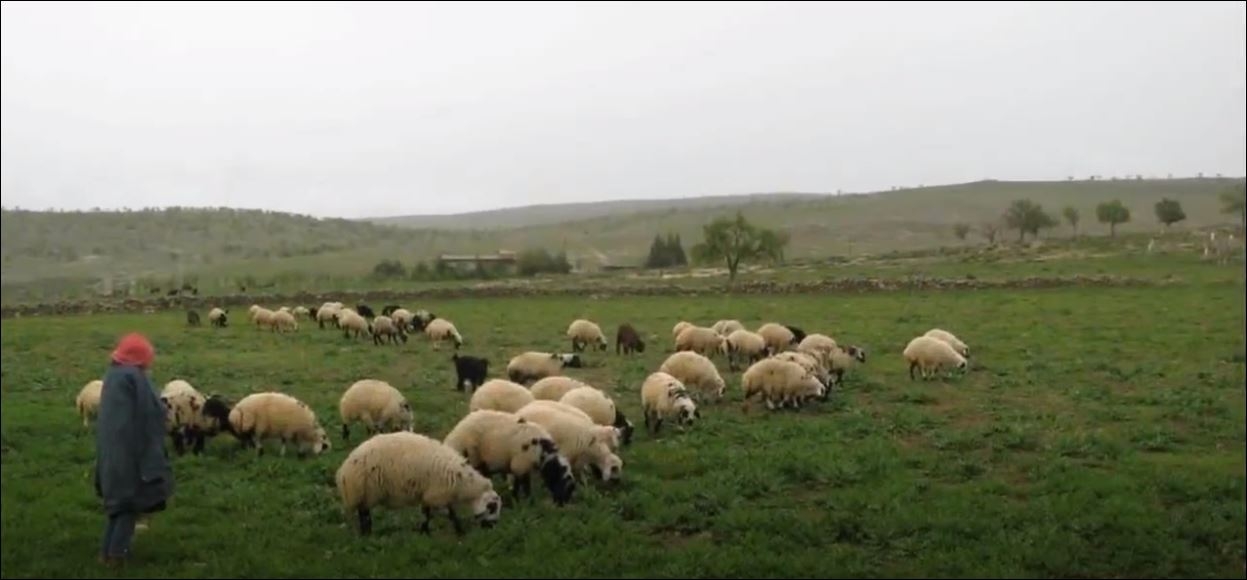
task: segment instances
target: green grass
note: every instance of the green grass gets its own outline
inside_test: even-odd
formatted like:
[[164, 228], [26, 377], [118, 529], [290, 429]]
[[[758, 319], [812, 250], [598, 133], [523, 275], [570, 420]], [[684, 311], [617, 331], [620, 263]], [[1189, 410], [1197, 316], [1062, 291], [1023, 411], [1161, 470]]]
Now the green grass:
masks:
[[[402, 347], [379, 347], [306, 325], [295, 335], [279, 336], [245, 327], [187, 329], [180, 313], [4, 320], [2, 328], [2, 576], [105, 576], [94, 560], [103, 522], [90, 480], [94, 444], [73, 409], [79, 387], [101, 374], [115, 338], [131, 328], [146, 331], [157, 347], [156, 382], [185, 377], [203, 391], [239, 396], [274, 388], [299, 396], [316, 410], [336, 445], [329, 454], [306, 460], [238, 451], [229, 435], [213, 440], [205, 456], [176, 457], [177, 497], [136, 541], [136, 561], [126, 576], [225, 577], [585, 577], [934, 577], [1245, 577], [1246, 510], [1243, 285], [1189, 282], [1166, 287], [751, 297], [455, 300], [416, 304], [453, 320], [468, 340], [464, 352], [489, 356], [497, 376], [510, 356], [527, 349], [566, 350], [565, 325], [579, 315], [598, 320], [612, 337], [616, 325], [628, 320], [649, 336], [647, 354], [633, 359], [590, 353], [588, 368], [568, 372], [610, 392], [640, 427], [639, 382], [669, 354], [671, 325], [682, 318], [708, 325], [720, 317], [738, 318], [753, 328], [765, 320], [782, 321], [868, 348], [868, 363], [849, 373], [845, 390], [831, 402], [799, 411], [768, 412], [761, 406], [741, 411], [738, 373], [727, 374], [730, 402], [703, 408], [703, 422], [684, 433], [666, 431], [655, 439], [639, 430], [632, 446], [623, 450], [624, 482], [616, 488], [582, 487], [571, 505], [556, 509], [541, 489], [534, 504], [505, 504], [500, 526], [456, 539], [445, 519], [435, 520], [432, 538], [418, 534], [419, 510], [375, 512], [373, 538], [359, 539], [340, 510], [330, 481], [349, 449], [338, 436], [337, 399], [352, 381], [369, 376], [390, 381], [413, 401], [418, 431], [441, 438], [466, 411], [467, 396], [454, 390], [450, 354], [418, 339]], [[911, 382], [899, 353], [908, 339], [935, 325], [954, 331], [974, 349], [973, 370], [958, 380]]]

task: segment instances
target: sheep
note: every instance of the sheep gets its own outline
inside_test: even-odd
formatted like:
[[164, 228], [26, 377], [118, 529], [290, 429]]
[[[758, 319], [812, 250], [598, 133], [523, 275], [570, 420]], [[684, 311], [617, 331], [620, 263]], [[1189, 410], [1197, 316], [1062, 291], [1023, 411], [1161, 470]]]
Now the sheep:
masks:
[[790, 346], [797, 343], [794, 333], [786, 327], [776, 323], [768, 322], [759, 327], [757, 333], [763, 337], [767, 345], [768, 355], [772, 355], [785, 350]]
[[740, 329], [734, 331], [726, 337], [724, 345], [729, 363], [729, 370], [736, 371], [740, 369], [739, 360], [743, 359], [748, 361], [750, 365], [765, 357], [767, 349], [765, 339], [760, 335], [746, 329]]
[[717, 400], [722, 399], [726, 387], [725, 382], [712, 361], [704, 356], [694, 352], [685, 351], [672, 354], [660, 366], [659, 371], [667, 374], [677, 379], [684, 386], [695, 390], [705, 396], [712, 396]]
[[422, 331], [429, 323], [438, 318], [437, 315], [426, 310], [422, 309], [418, 309], [413, 314], [412, 321], [413, 331]]
[[673, 341], [677, 339], [680, 333], [687, 328], [697, 326], [687, 321], [680, 321], [674, 325], [672, 331], [672, 335]]
[[441, 341], [453, 341], [456, 351], [460, 348], [464, 342], [462, 336], [451, 321], [444, 319], [434, 319], [424, 326], [424, 332], [433, 342], [435, 349], [439, 345]]
[[165, 407], [166, 415], [166, 429], [172, 440], [177, 454], [182, 456], [185, 452], [185, 443], [193, 442], [193, 453], [199, 454], [203, 452], [207, 437], [214, 436], [223, 430], [228, 431], [232, 429], [229, 421], [230, 405], [224, 398], [218, 395], [204, 396], [185, 380], [176, 379], [169, 382], [164, 386], [160, 397]]
[[586, 383], [570, 377], [556, 375], [545, 377], [532, 384], [529, 388], [531, 392], [536, 400], [545, 400], [558, 401], [568, 392], [574, 389], [588, 386]]
[[425, 518], [419, 530], [429, 536], [433, 509], [445, 509], [457, 535], [466, 533], [455, 512], [456, 504], [470, 504], [473, 515], [483, 528], [492, 527], [500, 517], [502, 501], [491, 480], [474, 469], [463, 456], [439, 441], [424, 435], [406, 432], [375, 435], [351, 451], [335, 474], [335, 481], [344, 513], [356, 512], [360, 534], [366, 536], [371, 534], [372, 525], [371, 510], [376, 507], [398, 508], [421, 505]]
[[314, 413], [306, 404], [291, 396], [277, 392], [261, 392], [246, 396], [236, 404], [229, 414], [229, 422], [233, 432], [243, 447], [254, 446], [258, 455], [263, 455], [263, 441], [276, 438], [281, 440], [281, 455], [285, 455], [287, 442], [294, 440], [299, 446], [298, 457], [305, 457], [309, 449], [316, 456], [331, 449], [331, 443], [324, 429], [320, 426]]
[[472, 390], [484, 383], [487, 376], [489, 363], [489, 359], [470, 356], [461, 356], [456, 352], [451, 358], [455, 366], [457, 378], [456, 389], [462, 392], [465, 388]]
[[855, 364], [866, 362], [867, 354], [864, 348], [853, 345], [847, 346], [836, 346], [830, 353], [827, 367], [830, 377], [829, 387], [842, 384], [844, 373]]
[[592, 470], [597, 478], [607, 482], [617, 480], [622, 474], [622, 461], [611, 449], [617, 445], [619, 434], [615, 427], [595, 425], [582, 411], [580, 416], [568, 410], [580, 411], [570, 407], [551, 401], [534, 401], [515, 412], [518, 416], [542, 426], [551, 434], [560, 452], [571, 464], [575, 472], [580, 473], [587, 468]]
[[626, 417], [611, 398], [600, 390], [589, 386], [583, 386], [570, 390], [560, 398], [559, 402], [581, 410], [587, 414], [595, 424], [615, 427], [621, 432], [623, 446], [630, 445], [635, 426]]
[[349, 440], [351, 425], [358, 422], [363, 424], [368, 437], [380, 432], [392, 432], [400, 430], [414, 431], [414, 424], [411, 406], [399, 390], [383, 380], [363, 379], [353, 383], [346, 389], [339, 402], [339, 410], [342, 423], [342, 437], [345, 442]]
[[792, 362], [802, 367], [805, 371], [814, 375], [824, 387], [828, 387], [831, 381], [829, 369], [819, 358], [808, 353], [793, 351], [786, 351], [777, 354], [770, 358]]
[[949, 343], [930, 336], [919, 336], [909, 342], [903, 352], [904, 357], [909, 366], [909, 375], [913, 381], [915, 368], [919, 369], [924, 380], [933, 377], [941, 368], [948, 367], [950, 374], [953, 368], [964, 371], [967, 366], [967, 359], [960, 354]]
[[387, 316], [382, 315], [374, 318], [370, 330], [375, 345], [380, 345], [387, 339], [393, 344], [398, 344], [400, 340], [404, 345], [407, 341], [408, 337], [403, 325], [395, 323], [393, 319]]
[[970, 356], [968, 346], [951, 333], [940, 329], [936, 328], [930, 330], [923, 335], [938, 339], [947, 343], [951, 346], [963, 357], [968, 359]]
[[531, 475], [534, 470], [540, 473], [556, 504], [562, 506], [570, 500], [575, 488], [575, 484], [570, 463], [562, 456], [551, 434], [543, 427], [511, 413], [491, 410], [472, 411], [461, 420], [444, 439], [444, 444], [466, 457], [471, 465], [487, 477], [497, 472], [511, 475], [513, 496], [517, 501], [525, 491], [531, 496]]
[[362, 316], [369, 318], [375, 318], [376, 314], [368, 305], [362, 303], [357, 305], [356, 312]]
[[700, 413], [681, 382], [670, 374], [660, 371], [648, 375], [641, 387], [642, 406], [645, 417], [645, 425], [652, 436], [656, 436], [664, 420], [674, 415], [678, 430], [693, 426], [695, 420], [700, 419]]
[[208, 317], [210, 324], [215, 327], [223, 327], [227, 326], [228, 311], [218, 307], [215, 307], [209, 312]]
[[582, 352], [589, 344], [596, 344], [602, 352], [608, 349], [608, 342], [599, 325], [591, 321], [584, 319], [576, 319], [569, 326], [566, 333], [567, 337], [571, 339], [572, 348], [573, 352]]
[[316, 311], [316, 318], [319, 328], [324, 329], [326, 321], [332, 322], [335, 328], [339, 328], [338, 315], [342, 308], [340, 303], [334, 303], [326, 302]]
[[690, 326], [686, 328], [676, 337], [675, 351], [693, 351], [710, 357], [716, 352], [720, 352], [723, 348], [724, 338], [710, 328]]
[[413, 323], [414, 314], [407, 310], [402, 308], [398, 308], [388, 314], [394, 321], [398, 325], [409, 331], [415, 331], [416, 329]]
[[558, 375], [563, 368], [580, 368], [584, 365], [579, 354], [560, 354], [536, 351], [528, 351], [512, 358], [509, 362], [507, 368], [508, 378], [513, 382], [525, 384], [550, 376]]
[[767, 358], [750, 366], [742, 376], [742, 388], [744, 392], [744, 399], [746, 406], [754, 395], [761, 393], [765, 399], [768, 409], [774, 409], [777, 400], [781, 407], [790, 403], [799, 408], [804, 401], [814, 398], [821, 398], [826, 390], [823, 384], [811, 373], [796, 363], [777, 358]]
[[344, 338], [350, 338], [353, 332], [356, 339], [370, 333], [371, 327], [367, 320], [360, 315], [348, 309], [341, 309], [336, 313], [335, 318], [338, 325], [343, 331]]
[[793, 335], [793, 344], [798, 344], [807, 337], [806, 333], [801, 328], [789, 325], [784, 325], [784, 327], [790, 331]]
[[253, 321], [257, 328], [268, 327], [272, 328], [274, 326], [273, 319], [277, 312], [261, 307], [259, 307], [253, 314]]
[[75, 406], [83, 422], [83, 427], [90, 427], [90, 423], [98, 416], [99, 407], [103, 384], [102, 380], [96, 379], [85, 384], [76, 397]]
[[616, 351], [618, 356], [622, 352], [623, 354], [644, 353], [645, 345], [636, 329], [629, 323], [624, 323], [619, 326], [617, 330], [616, 341]]
[[715, 332], [725, 337], [736, 331], [745, 329], [744, 325], [739, 321], [734, 319], [728, 320], [719, 320], [711, 327]]
[[292, 310], [292, 314], [296, 317], [306, 317], [311, 319], [311, 315], [310, 311], [307, 307], [301, 306], [297, 306]]
[[475, 390], [469, 402], [469, 410], [474, 411], [484, 409], [513, 412], [534, 400], [532, 393], [522, 385], [502, 379], [491, 379]]
[[402, 309], [402, 307], [398, 305], [385, 305], [382, 310], [382, 315], [388, 316], [392, 316], [393, 312], [397, 311]]
[[290, 311], [282, 310], [273, 313], [270, 319], [270, 325], [273, 331], [279, 331], [283, 333], [288, 332], [294, 332], [298, 330], [298, 323], [294, 316]]
[[837, 348], [837, 343], [831, 337], [821, 334], [816, 333], [807, 335], [797, 346], [797, 351], [809, 354], [817, 359], [826, 367], [830, 370], [831, 362], [830, 360], [832, 351]]
[[193, 326], [198, 326], [201, 324], [201, 320], [200, 316], [198, 312], [194, 310], [187, 310], [187, 321], [188, 325]]

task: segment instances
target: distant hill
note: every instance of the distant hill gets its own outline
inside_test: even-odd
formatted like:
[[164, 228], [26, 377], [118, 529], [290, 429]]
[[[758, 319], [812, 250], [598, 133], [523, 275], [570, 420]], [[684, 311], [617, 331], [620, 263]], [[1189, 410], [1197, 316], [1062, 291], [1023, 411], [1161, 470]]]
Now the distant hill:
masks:
[[[1236, 223], [1236, 217], [1221, 213], [1219, 195], [1243, 179], [1201, 178], [1195, 179], [1017, 182], [988, 181], [853, 195], [784, 194], [710, 197], [673, 200], [641, 200], [523, 207], [449, 216], [413, 216], [367, 220], [322, 219], [271, 212], [224, 209], [174, 209], [125, 212], [38, 212], [5, 210], [0, 218], [4, 300], [37, 300], [61, 294], [66, 286], [79, 294], [92, 291], [103, 277], [122, 283], [137, 279], [155, 280], [153, 286], [166, 287], [186, 278], [202, 280], [207, 288], [263, 287], [274, 284], [342, 288], [367, 286], [366, 276], [380, 259], [397, 259], [408, 267], [441, 253], [487, 252], [541, 248], [566, 251], [575, 266], [588, 270], [604, 264], [638, 265], [656, 234], [679, 233], [687, 248], [701, 239], [701, 227], [716, 217], [740, 211], [757, 224], [787, 231], [792, 242], [785, 255], [791, 258], [811, 258], [981, 243], [978, 226], [998, 219], [1013, 199], [1030, 198], [1058, 217], [1064, 205], [1081, 211], [1080, 233], [1106, 235], [1108, 227], [1096, 222], [1095, 205], [1118, 198], [1132, 211], [1132, 221], [1117, 228], [1123, 233], [1158, 231], [1152, 204], [1167, 196], [1181, 202], [1187, 217], [1178, 230]], [[955, 238], [953, 226], [961, 222], [975, 228], [965, 242]], [[1071, 230], [1063, 222], [1044, 236], [1069, 236]], [[1003, 239], [1016, 239], [1016, 232], [1006, 232]]]

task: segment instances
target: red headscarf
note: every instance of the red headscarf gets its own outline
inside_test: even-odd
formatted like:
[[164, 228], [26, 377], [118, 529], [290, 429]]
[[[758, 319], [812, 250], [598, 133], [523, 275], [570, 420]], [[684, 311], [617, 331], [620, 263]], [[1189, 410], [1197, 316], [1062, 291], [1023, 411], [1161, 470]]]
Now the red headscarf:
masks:
[[113, 362], [124, 365], [131, 365], [143, 368], [149, 367], [153, 360], [155, 355], [153, 347], [146, 337], [138, 333], [130, 333], [121, 339], [111, 356]]

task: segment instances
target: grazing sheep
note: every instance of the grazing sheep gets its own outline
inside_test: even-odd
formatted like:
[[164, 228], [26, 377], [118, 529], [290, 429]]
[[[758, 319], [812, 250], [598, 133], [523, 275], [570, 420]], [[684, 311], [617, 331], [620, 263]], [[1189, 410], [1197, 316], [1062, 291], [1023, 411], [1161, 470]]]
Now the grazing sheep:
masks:
[[569, 461], [560, 455], [558, 447], [550, 433], [543, 427], [511, 413], [489, 410], [479, 410], [470, 413], [461, 420], [444, 439], [444, 444], [466, 457], [471, 465], [488, 478], [495, 473], [505, 473], [512, 477], [512, 491], [517, 501], [526, 491], [531, 498], [531, 474], [535, 471], [540, 473], [556, 504], [563, 505], [570, 500], [576, 486]]
[[401, 308], [397, 308], [388, 315], [399, 325], [409, 332], [415, 332], [417, 330], [413, 323], [414, 315], [408, 310]]
[[534, 400], [532, 393], [522, 385], [502, 379], [491, 379], [475, 390], [469, 402], [469, 411], [487, 409], [514, 413], [523, 406]]
[[312, 320], [311, 311], [307, 307], [303, 306], [296, 306], [291, 312], [297, 317], [306, 317]]
[[838, 346], [831, 351], [827, 368], [830, 374], [830, 381], [827, 386], [837, 386], [842, 384], [845, 372], [856, 364], [865, 364], [867, 356], [865, 349], [854, 345]]
[[381, 345], [387, 339], [393, 344], [406, 343], [408, 338], [403, 325], [395, 323], [394, 319], [383, 315], [375, 317], [371, 326], [371, 331], [375, 345]]
[[227, 326], [227, 321], [228, 311], [215, 306], [209, 313], [208, 317], [210, 324], [215, 327], [223, 327]]
[[795, 334], [785, 326], [772, 322], [763, 324], [756, 333], [763, 337], [766, 343], [769, 356], [785, 350], [790, 346], [797, 343]]
[[599, 325], [591, 321], [583, 319], [577, 319], [570, 324], [567, 330], [567, 337], [571, 339], [572, 348], [573, 352], [582, 352], [589, 344], [596, 344], [602, 352], [608, 349], [608, 342]]
[[200, 316], [198, 312], [194, 310], [188, 310], [187, 313], [187, 321], [188, 325], [193, 326], [199, 326], [201, 322]]
[[832, 352], [837, 348], [837, 344], [834, 339], [825, 335], [816, 333], [808, 335], [798, 344], [797, 351], [809, 354], [819, 360], [826, 368], [830, 369]]
[[581, 410], [587, 414], [595, 424], [614, 427], [619, 430], [622, 437], [623, 446], [629, 445], [634, 431], [634, 426], [619, 409], [613, 400], [601, 390], [588, 386], [583, 386], [570, 390], [560, 398], [559, 402]]
[[344, 338], [351, 338], [353, 333], [355, 338], [359, 338], [370, 333], [370, 325], [366, 319], [360, 315], [348, 309], [340, 309], [335, 316], [336, 323], [343, 331]]
[[814, 375], [824, 387], [828, 387], [831, 383], [831, 379], [828, 367], [817, 357], [808, 353], [793, 351], [785, 351], [775, 355], [771, 358], [795, 363], [802, 367], [805, 371]]
[[264, 441], [271, 439], [281, 439], [281, 454], [285, 455], [287, 443], [293, 441], [299, 445], [298, 457], [304, 457], [309, 449], [315, 456], [331, 449], [331, 443], [323, 428], [319, 424], [314, 412], [304, 403], [291, 396], [276, 392], [262, 392], [249, 395], [237, 403], [229, 414], [229, 422], [233, 432], [243, 447], [252, 446], [257, 449], [257, 455], [262, 455]]
[[673, 341], [677, 339], [680, 333], [687, 328], [695, 326], [694, 324], [687, 321], [680, 321], [674, 325], [672, 331], [672, 335]]
[[737, 371], [740, 367], [739, 360], [747, 360], [750, 365], [765, 357], [767, 349], [765, 339], [760, 335], [746, 329], [740, 329], [734, 331], [726, 337], [723, 347], [726, 351], [730, 370]]
[[690, 388], [705, 396], [711, 396], [716, 400], [722, 399], [726, 387], [725, 382], [710, 359], [698, 353], [687, 351], [682, 351], [670, 355], [659, 368], [660, 372], [668, 374], [682, 383], [686, 388]]
[[742, 388], [744, 392], [744, 399], [746, 406], [754, 395], [761, 393], [769, 409], [774, 409], [777, 401], [781, 407], [791, 404], [798, 409], [804, 401], [815, 398], [821, 398], [824, 394], [825, 388], [815, 375], [793, 362], [776, 358], [767, 358], [750, 366], [742, 376]]
[[435, 314], [423, 309], [414, 311], [412, 321], [413, 331], [421, 331], [430, 323], [438, 318]]
[[645, 345], [636, 329], [629, 323], [624, 323], [619, 326], [617, 330], [616, 345], [617, 356], [622, 350], [623, 354], [644, 353]]
[[563, 368], [580, 368], [584, 365], [579, 354], [562, 354], [534, 351], [528, 351], [512, 358], [509, 362], [507, 368], [508, 377], [511, 381], [522, 384], [526, 384], [550, 376], [558, 375]]
[[92, 420], [97, 418], [103, 384], [102, 380], [97, 379], [86, 383], [76, 398], [75, 405], [78, 412], [83, 421], [83, 427], [89, 427]]
[[342, 308], [341, 303], [334, 303], [326, 302], [316, 311], [316, 318], [319, 328], [323, 329], [326, 322], [332, 322], [335, 328], [339, 328], [338, 316]]
[[424, 327], [424, 331], [433, 343], [436, 349], [441, 341], [452, 341], [456, 350], [460, 348], [464, 342], [462, 336], [456, 328], [453, 323], [448, 320], [439, 318], [431, 321]]
[[461, 356], [456, 352], [451, 359], [455, 366], [457, 378], [456, 389], [462, 392], [465, 388], [472, 390], [484, 383], [487, 377], [489, 362], [488, 358], [481, 358], [470, 356]]
[[784, 325], [784, 327], [790, 331], [794, 335], [793, 344], [798, 344], [805, 339], [807, 335], [801, 328], [789, 325]]
[[935, 338], [945, 342], [951, 346], [963, 357], [968, 359], [970, 356], [968, 346], [951, 333], [937, 328], [928, 331], [924, 336]]
[[253, 320], [257, 328], [269, 327], [270, 329], [274, 327], [273, 319], [276, 315], [276, 311], [261, 307], [254, 311]]
[[362, 316], [366, 318], [375, 318], [376, 314], [368, 305], [362, 303], [357, 305], [356, 312]]
[[693, 425], [695, 421], [700, 418], [700, 413], [684, 386], [679, 380], [669, 374], [660, 371], [650, 374], [644, 381], [641, 388], [642, 406], [645, 417], [645, 424], [651, 435], [657, 435], [664, 420], [674, 416], [678, 429], [682, 430]]
[[270, 325], [273, 331], [279, 331], [283, 333], [290, 332], [294, 332], [298, 330], [298, 324], [293, 314], [288, 310], [274, 312], [270, 319]]
[[467, 504], [482, 527], [491, 527], [499, 520], [502, 503], [490, 480], [473, 468], [463, 456], [435, 439], [415, 433], [398, 432], [373, 436], [351, 451], [335, 474], [335, 482], [345, 513], [356, 512], [361, 535], [370, 535], [372, 527], [371, 509], [376, 507], [398, 508], [421, 505], [425, 518], [420, 530], [429, 535], [433, 509], [445, 509], [457, 535], [466, 533], [455, 512], [455, 504]]
[[707, 356], [712, 356], [716, 353], [724, 350], [723, 346], [725, 339], [712, 329], [703, 327], [690, 327], [686, 328], [676, 337], [675, 351], [692, 351]]
[[903, 352], [903, 356], [909, 365], [909, 375], [913, 381], [915, 368], [919, 369], [924, 380], [933, 378], [938, 371], [946, 367], [949, 373], [954, 369], [965, 371], [968, 361], [953, 348], [949, 343], [930, 336], [919, 336], [909, 342]]
[[588, 386], [587, 384], [573, 378], [559, 375], [555, 375], [542, 378], [531, 385], [529, 388], [536, 400], [545, 400], [558, 401], [568, 392], [574, 389]]
[[619, 432], [613, 427], [596, 425], [580, 410], [551, 401], [535, 401], [516, 411], [517, 415], [543, 427], [551, 434], [560, 452], [571, 464], [575, 473], [581, 473], [587, 468], [592, 470], [596, 478], [607, 482], [618, 479], [622, 474], [622, 460], [612, 452], [612, 445], [617, 447]]
[[160, 397], [165, 407], [166, 415], [166, 429], [172, 440], [177, 454], [184, 455], [186, 443], [192, 442], [194, 454], [202, 454], [207, 438], [232, 429], [229, 420], [231, 409], [228, 401], [218, 395], [204, 396], [186, 381], [181, 379], [171, 381], [164, 386]]
[[719, 320], [711, 327], [714, 331], [722, 336], [728, 336], [736, 331], [745, 329], [744, 325], [737, 320], [733, 319], [727, 320]]
[[339, 408], [342, 425], [342, 436], [344, 441], [349, 439], [351, 425], [357, 422], [364, 424], [365, 432], [369, 437], [379, 432], [393, 432], [399, 430], [413, 431], [414, 427], [412, 408], [400, 391], [385, 381], [370, 379], [363, 379], [351, 384], [340, 399]]

